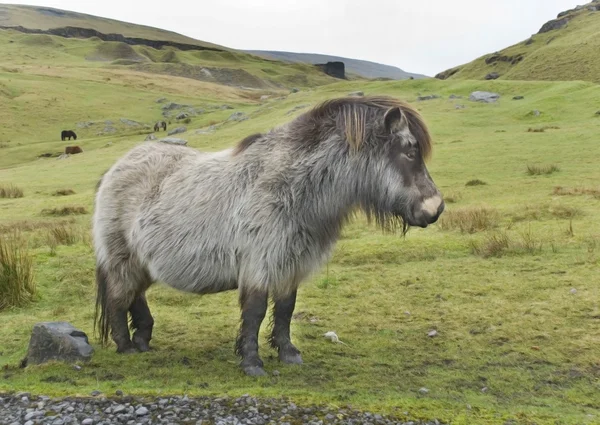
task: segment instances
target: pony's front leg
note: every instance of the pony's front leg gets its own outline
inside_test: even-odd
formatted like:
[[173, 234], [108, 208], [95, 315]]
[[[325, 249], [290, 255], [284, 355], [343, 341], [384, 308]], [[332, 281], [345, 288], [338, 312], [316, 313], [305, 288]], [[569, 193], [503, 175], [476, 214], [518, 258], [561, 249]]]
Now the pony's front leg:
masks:
[[290, 336], [290, 326], [293, 312], [295, 307], [297, 292], [295, 289], [291, 294], [280, 299], [275, 299], [273, 314], [273, 329], [269, 340], [272, 347], [277, 349], [280, 361], [289, 364], [302, 364], [302, 359], [299, 350], [292, 344]]
[[240, 291], [240, 301], [242, 312], [242, 321], [236, 344], [236, 353], [241, 356], [241, 361], [240, 366], [247, 375], [252, 376], [262, 376], [267, 374], [263, 368], [263, 363], [258, 354], [258, 337], [260, 326], [265, 316], [268, 302], [268, 295], [267, 291], [253, 290], [247, 290], [242, 288]]

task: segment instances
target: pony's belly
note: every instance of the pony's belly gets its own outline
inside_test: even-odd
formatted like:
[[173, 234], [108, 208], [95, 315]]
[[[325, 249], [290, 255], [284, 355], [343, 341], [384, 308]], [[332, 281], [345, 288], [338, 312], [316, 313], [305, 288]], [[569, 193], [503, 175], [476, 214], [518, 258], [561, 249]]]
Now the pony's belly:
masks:
[[200, 294], [204, 294], [217, 293], [237, 289], [238, 286], [237, 277], [223, 266], [217, 267], [204, 264], [193, 267], [188, 267], [187, 271], [173, 266], [162, 267], [158, 264], [150, 264], [149, 269], [150, 273], [154, 280], [163, 282], [172, 288], [191, 293]]

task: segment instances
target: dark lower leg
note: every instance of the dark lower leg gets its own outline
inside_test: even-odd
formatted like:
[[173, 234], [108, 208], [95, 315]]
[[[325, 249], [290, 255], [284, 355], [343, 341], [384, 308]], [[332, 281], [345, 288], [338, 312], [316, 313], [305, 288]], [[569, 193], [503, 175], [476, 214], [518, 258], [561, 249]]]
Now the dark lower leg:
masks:
[[109, 312], [111, 332], [111, 336], [117, 347], [117, 353], [131, 353], [136, 351], [130, 339], [127, 316], [127, 309], [112, 307]]
[[298, 364], [302, 363], [302, 359], [300, 355], [300, 351], [292, 344], [290, 336], [290, 327], [292, 315], [295, 307], [297, 292], [296, 290], [288, 296], [275, 301], [273, 312], [273, 328], [270, 339], [270, 345], [278, 350], [280, 361], [290, 364]]
[[135, 329], [132, 340], [134, 345], [139, 351], [144, 352], [149, 351], [150, 349], [149, 343], [152, 337], [152, 332], [154, 321], [149, 309], [144, 293], [136, 297], [129, 309], [132, 320], [132, 329]]
[[265, 316], [267, 308], [268, 296], [267, 291], [251, 291], [241, 290], [240, 295], [240, 301], [242, 312], [242, 322], [236, 344], [236, 353], [241, 356], [241, 361], [240, 365], [246, 374], [253, 376], [257, 376], [264, 375], [263, 363], [258, 354], [258, 335], [261, 324]]

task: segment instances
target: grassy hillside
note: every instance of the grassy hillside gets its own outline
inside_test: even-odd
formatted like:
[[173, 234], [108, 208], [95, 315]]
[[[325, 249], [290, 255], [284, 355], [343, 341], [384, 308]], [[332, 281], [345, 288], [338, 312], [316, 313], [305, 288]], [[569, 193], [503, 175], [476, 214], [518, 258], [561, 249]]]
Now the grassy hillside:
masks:
[[484, 79], [489, 73], [497, 72], [502, 80], [557, 80], [561, 81], [578, 80], [600, 82], [600, 57], [597, 53], [600, 46], [600, 12], [589, 8], [600, 8], [600, 3], [592, 2], [577, 9], [560, 16], [560, 21], [553, 23], [558, 26], [565, 22], [564, 26], [557, 29], [537, 33], [530, 38], [500, 51], [483, 56], [471, 62], [440, 73], [436, 78], [465, 79]]
[[154, 40], [164, 40], [226, 50], [231, 50], [225, 47], [184, 36], [173, 32], [151, 27], [114, 20], [76, 12], [68, 11], [47, 7], [3, 4], [0, 7], [0, 26], [21, 26], [26, 28], [46, 30], [56, 28], [71, 26], [71, 27], [90, 28], [105, 34], [112, 33], [132, 37], [144, 38]]
[[[21, 390], [54, 395], [88, 394], [96, 388], [108, 394], [118, 389], [137, 394], [245, 394], [291, 397], [299, 403], [318, 402], [391, 413], [404, 418], [436, 418], [458, 424], [534, 423], [593, 424], [600, 418], [598, 396], [600, 378], [598, 318], [600, 314], [600, 290], [596, 283], [600, 244], [600, 179], [597, 104], [600, 88], [590, 83], [436, 81], [432, 80], [362, 83], [364, 92], [394, 95], [416, 103], [429, 124], [437, 144], [429, 169], [449, 204], [443, 221], [429, 229], [413, 229], [405, 239], [377, 232], [360, 217], [347, 228], [329, 265], [301, 288], [292, 332], [307, 364], [298, 368], [280, 366], [262, 341], [266, 368], [282, 372], [278, 378], [250, 379], [239, 374], [232, 348], [239, 316], [235, 293], [194, 298], [159, 285], [149, 290], [149, 302], [156, 318], [155, 352], [123, 358], [93, 342], [97, 352], [92, 362], [79, 371], [57, 364], [18, 369], [34, 322], [65, 319], [92, 335], [94, 259], [90, 243], [90, 214], [54, 218], [43, 210], [80, 205], [91, 213], [94, 187], [101, 173], [121, 155], [141, 141], [150, 130], [123, 127], [120, 116], [150, 124], [162, 112], [158, 97], [196, 108], [220, 107], [192, 117], [183, 136], [193, 148], [213, 151], [228, 147], [247, 135], [292, 119], [310, 104], [357, 89], [355, 83], [344, 82], [259, 101], [239, 89], [159, 75], [145, 75], [117, 69], [98, 69], [91, 73], [65, 66], [59, 70], [20, 65], [19, 72], [1, 71], [3, 116], [11, 116], [2, 129], [0, 184], [23, 188], [24, 198], [0, 200], [0, 229], [3, 238], [16, 228], [25, 233], [34, 262], [39, 295], [33, 305], [1, 311], [0, 391]], [[64, 123], [93, 122], [102, 130], [108, 118], [119, 128], [117, 134], [97, 136], [95, 124], [80, 131], [84, 153], [64, 160], [36, 157], [43, 152], [60, 150], [66, 144], [55, 139]], [[498, 104], [475, 104], [464, 99], [448, 100], [450, 94], [464, 96], [477, 89], [492, 89], [503, 95]], [[74, 242], [57, 242], [52, 229], [71, 228]], [[333, 329], [347, 345], [333, 345], [321, 335]], [[245, 122], [227, 121], [230, 114], [239, 111], [250, 117]], [[442, 98], [417, 104], [418, 94], [439, 94]], [[71, 196], [52, 196], [57, 190], [74, 190]], [[524, 95], [525, 101], [511, 101], [513, 95]], [[485, 185], [466, 185], [477, 178]], [[235, 109], [219, 109], [225, 102]]]
[[273, 51], [247, 50], [247, 52], [253, 54], [277, 60], [293, 62], [301, 62], [313, 64], [321, 64], [330, 61], [339, 61], [344, 62], [347, 74], [355, 74], [367, 78], [375, 79], [376, 78], [387, 78], [399, 80], [412, 78], [426, 78], [425, 75], [407, 72], [399, 68], [393, 66], [381, 64], [369, 61], [320, 54], [300, 53]]

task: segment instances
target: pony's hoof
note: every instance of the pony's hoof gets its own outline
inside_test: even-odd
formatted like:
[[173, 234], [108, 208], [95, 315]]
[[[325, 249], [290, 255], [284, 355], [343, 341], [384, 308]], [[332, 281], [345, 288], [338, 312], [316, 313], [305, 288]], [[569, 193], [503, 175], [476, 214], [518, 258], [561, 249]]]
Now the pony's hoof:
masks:
[[148, 341], [142, 339], [138, 339], [134, 338], [133, 343], [135, 347], [140, 352], [147, 352], [151, 350], [152, 349], [149, 345]]
[[267, 375], [265, 371], [262, 367], [258, 366], [246, 366], [248, 367], [243, 367], [243, 369], [244, 373], [248, 376], [256, 377], [261, 376], [265, 376]]
[[302, 356], [298, 353], [280, 353], [279, 358], [279, 359], [282, 363], [289, 364], [303, 364]]
[[117, 353], [120, 354], [134, 354], [138, 353], [138, 350], [136, 348], [132, 347], [127, 347], [129, 348], [117, 349]]

